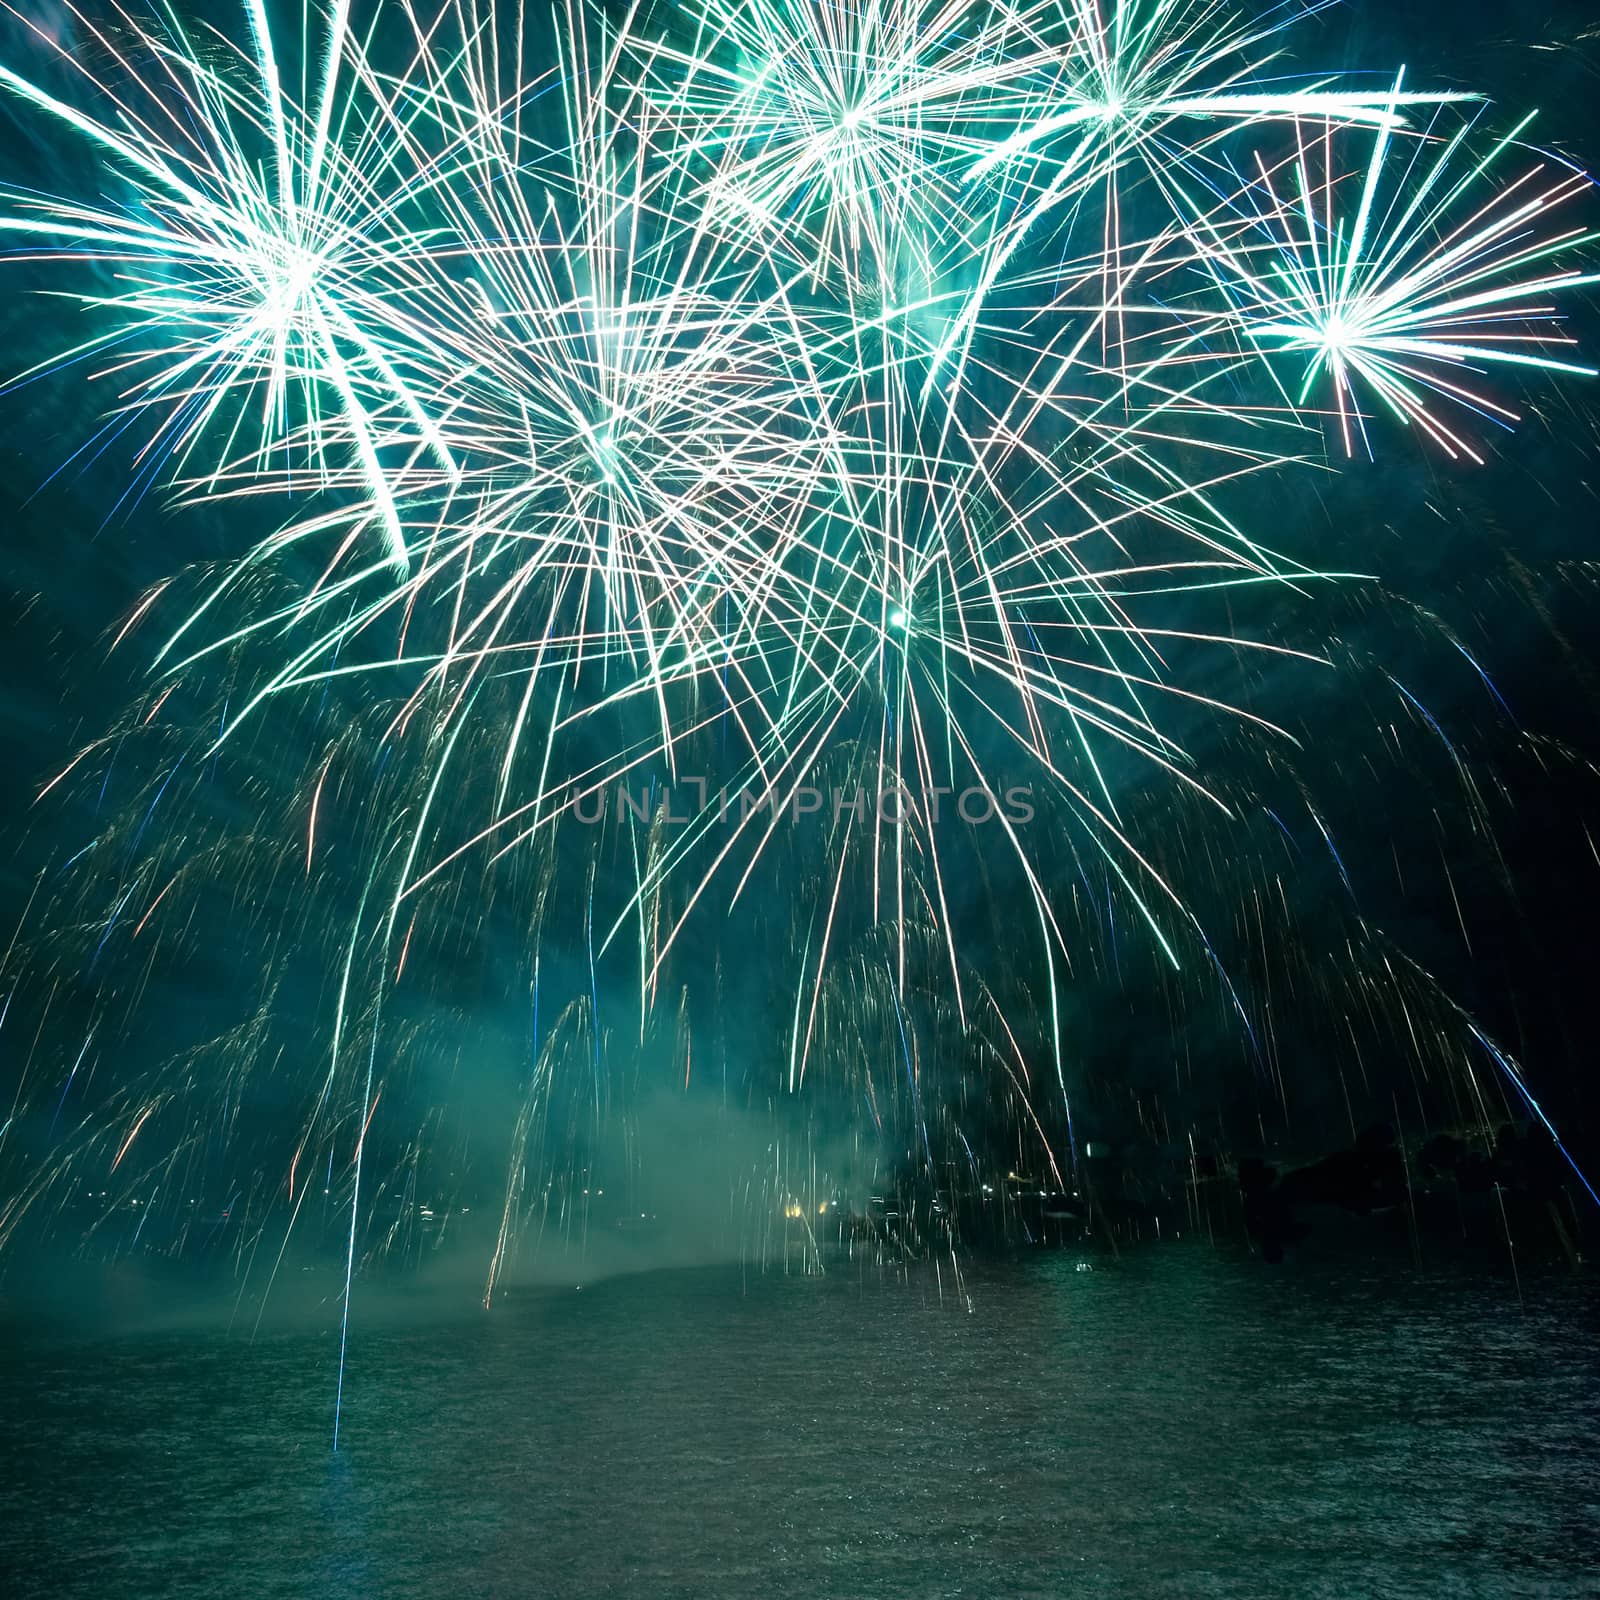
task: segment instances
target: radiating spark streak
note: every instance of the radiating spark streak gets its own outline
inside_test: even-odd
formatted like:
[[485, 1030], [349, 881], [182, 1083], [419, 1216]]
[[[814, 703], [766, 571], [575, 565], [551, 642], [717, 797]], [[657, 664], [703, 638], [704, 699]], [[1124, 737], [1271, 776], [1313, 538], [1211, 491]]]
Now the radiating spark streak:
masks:
[[112, 736], [108, 736], [90, 744], [80, 751], [65, 768], [44, 786], [35, 797], [35, 804], [42, 800], [79, 766], [91, 754], [112, 742]]
[[114, 651], [168, 588], [171, 580], [167, 580], [155, 587], [134, 610], [115, 636], [110, 648]]
[[113, 1173], [118, 1167], [151, 1114], [158, 1108], [160, 1100], [150, 1102], [140, 1114], [120, 1146], [110, 1168]]
[[323, 789], [332, 763], [325, 764], [319, 776], [313, 793], [308, 817], [306, 851], [306, 873], [309, 877], [313, 869], [315, 850], [317, 822]]

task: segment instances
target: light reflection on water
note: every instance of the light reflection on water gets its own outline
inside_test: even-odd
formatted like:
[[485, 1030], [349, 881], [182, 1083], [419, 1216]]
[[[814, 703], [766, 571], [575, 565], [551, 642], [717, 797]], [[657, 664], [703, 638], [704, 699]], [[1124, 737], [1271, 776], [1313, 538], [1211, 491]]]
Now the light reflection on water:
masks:
[[1274, 1269], [1178, 1247], [1078, 1270], [1070, 1253], [969, 1274], [970, 1313], [948, 1278], [836, 1274], [818, 1282], [709, 1271], [623, 1278], [442, 1321], [363, 1326], [359, 1286], [341, 1455], [329, 1455], [335, 1341], [300, 1333], [244, 1342], [201, 1333], [12, 1348], [0, 1379], [0, 1554], [29, 1594], [662, 1597], [1078, 1596], [1357, 1600], [1383, 1596], [1571, 1596], [1600, 1594], [1600, 1358], [1595, 1341], [1600, 1288], [1586, 1276], [1524, 1281], [1525, 1310], [1508, 1280], [1392, 1268]]

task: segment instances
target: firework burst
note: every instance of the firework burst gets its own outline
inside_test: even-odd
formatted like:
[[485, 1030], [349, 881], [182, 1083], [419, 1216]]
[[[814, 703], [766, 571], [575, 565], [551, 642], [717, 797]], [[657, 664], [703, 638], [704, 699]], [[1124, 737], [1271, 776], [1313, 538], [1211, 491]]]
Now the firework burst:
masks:
[[[5, 189], [0, 230], [98, 321], [29, 374], [85, 363], [117, 384], [116, 427], [146, 419], [139, 472], [165, 470], [188, 499], [290, 507], [279, 527], [232, 556], [184, 610], [167, 584], [129, 622], [166, 624], [143, 731], [192, 698], [209, 720], [200, 763], [179, 752], [116, 844], [129, 865], [88, 955], [190, 938], [178, 908], [228, 850], [146, 831], [219, 760], [246, 770], [268, 857], [250, 927], [276, 953], [307, 920], [288, 888], [339, 899], [321, 1067], [300, 1088], [293, 1137], [257, 1164], [256, 1235], [336, 1194], [346, 1280], [355, 1273], [377, 1151], [416, 1177], [438, 1108], [395, 1156], [383, 1136], [400, 1062], [426, 1034], [397, 996], [496, 936], [524, 951], [533, 1012], [489, 1277], [502, 1275], [552, 1148], [576, 1171], [577, 1123], [625, 1098], [614, 1058], [657, 1051], [685, 1086], [748, 946], [775, 943], [782, 1046], [744, 1064], [745, 1082], [816, 1093], [820, 1078], [926, 1169], [969, 1161], [977, 1081], [990, 1085], [1010, 1135], [1070, 1175], [1070, 974], [1124, 920], [1171, 970], [1191, 956], [1249, 1033], [1249, 1012], [1184, 890], [1185, 858], [1228, 855], [1136, 821], [1154, 790], [1234, 826], [1250, 802], [1207, 766], [1194, 719], [1289, 759], [1291, 733], [1252, 707], [1248, 662], [1327, 668], [1321, 641], [1237, 623], [1233, 601], [1267, 592], [1298, 604], [1340, 577], [1254, 533], [1249, 484], [1314, 456], [1329, 409], [1351, 454], [1373, 399], [1453, 453], [1477, 456], [1448, 411], [1512, 418], [1473, 374], [1572, 375], [1553, 301], [1596, 280], [1580, 263], [1594, 236], [1558, 220], [1589, 180], [1500, 137], [1463, 95], [1275, 72], [1281, 34], [1315, 7], [1234, 10], [1207, 0], [1081, 0], [984, 11], [934, 0], [593, 11], [349, 5], [340, 0], [287, 41], [252, 2], [233, 38], [178, 19], [71, 12], [72, 45], [20, 20], [0, 80], [29, 123], [105, 164], [109, 193]], [[119, 1085], [14, 1192], [0, 1234], [45, 1195], [101, 1169], [169, 1190], [205, 1146], [202, 1074]], [[257, 772], [245, 733], [273, 716], [309, 735], [293, 772]], [[234, 1055], [266, 1053], [271, 998], [219, 1038]], [[590, 830], [582, 813], [627, 780], [650, 799]], [[701, 809], [669, 832], [665, 789], [699, 782]], [[625, 1031], [604, 985], [625, 963], [631, 986]], [[553, 1006], [553, 949], [571, 966]], [[242, 1066], [223, 1075], [236, 1119]]]
[[113, 281], [110, 291], [65, 290], [105, 326], [88, 341], [50, 357], [46, 370], [85, 361], [118, 387], [119, 411], [151, 418], [144, 448], [158, 471], [196, 471], [208, 489], [242, 449], [257, 475], [284, 471], [291, 437], [319, 479], [352, 459], [393, 565], [403, 572], [409, 559], [386, 455], [424, 447], [450, 472], [454, 463], [420, 386], [415, 354], [430, 344], [428, 321], [408, 313], [407, 299], [428, 289], [428, 230], [415, 219], [447, 172], [407, 166], [395, 153], [411, 149], [403, 113], [389, 103], [350, 32], [349, 7], [340, 5], [296, 43], [313, 82], [304, 104], [289, 95], [268, 13], [254, 1], [245, 8], [244, 42], [186, 24], [169, 8], [143, 20], [117, 6], [102, 20], [69, 6], [72, 48], [13, 11], [64, 85], [58, 94], [0, 62], [0, 86], [107, 166], [120, 193], [109, 203], [83, 203], [16, 188], [5, 191], [0, 229], [18, 240], [48, 241], [39, 260]]
[[[1303, 361], [1303, 378], [1288, 398], [1302, 409], [1325, 387], [1331, 391], [1344, 451], [1370, 447], [1361, 401], [1363, 391], [1452, 456], [1484, 457], [1442, 413], [1462, 409], [1504, 426], [1519, 419], [1478, 382], [1492, 370], [1594, 376], [1594, 370], [1553, 353], [1576, 342], [1563, 331], [1554, 296], [1593, 284], [1596, 276], [1560, 264], [1580, 257], [1597, 236], [1579, 226], [1562, 226], [1562, 214], [1591, 186], [1588, 176], [1528, 150], [1519, 142], [1530, 118], [1478, 155], [1472, 151], [1475, 117], [1448, 135], [1435, 129], [1407, 141], [1387, 123], [1377, 131], [1365, 170], [1347, 168], [1333, 149], [1349, 135], [1300, 129], [1300, 147], [1288, 173], [1262, 170], [1246, 199], [1254, 206], [1253, 228], [1229, 249], [1214, 224], [1201, 237], [1221, 289], [1233, 299], [1243, 331], [1267, 356]], [[1513, 175], [1503, 169], [1519, 157], [1530, 162]]]

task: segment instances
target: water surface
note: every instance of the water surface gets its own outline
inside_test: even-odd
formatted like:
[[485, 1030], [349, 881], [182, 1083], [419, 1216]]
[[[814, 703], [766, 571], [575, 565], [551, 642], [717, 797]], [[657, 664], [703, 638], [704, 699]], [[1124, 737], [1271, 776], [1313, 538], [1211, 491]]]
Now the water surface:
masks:
[[1051, 1254], [1005, 1268], [900, 1277], [838, 1270], [821, 1281], [718, 1270], [641, 1276], [513, 1298], [504, 1308], [414, 1319], [355, 1306], [340, 1453], [329, 1452], [337, 1340], [325, 1330], [242, 1339], [213, 1329], [83, 1341], [12, 1336], [0, 1380], [0, 1551], [14, 1595], [694, 1597], [1252, 1597], [1281, 1600], [1600, 1595], [1600, 1385], [1594, 1281], [1568, 1274], [1514, 1284], [1491, 1275], [1348, 1267], [1275, 1270], [1178, 1246], [1080, 1270], [1077, 1256]]

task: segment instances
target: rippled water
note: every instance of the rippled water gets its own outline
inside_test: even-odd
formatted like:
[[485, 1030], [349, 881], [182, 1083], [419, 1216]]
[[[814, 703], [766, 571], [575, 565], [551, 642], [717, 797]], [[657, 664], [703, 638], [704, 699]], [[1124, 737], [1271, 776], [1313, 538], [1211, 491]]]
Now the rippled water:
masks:
[[1594, 1281], [1568, 1275], [1524, 1284], [1525, 1308], [1508, 1279], [1360, 1270], [1278, 1271], [1176, 1248], [1081, 1270], [1069, 1254], [969, 1275], [963, 1297], [945, 1276], [784, 1279], [720, 1271], [649, 1275], [523, 1298], [491, 1314], [363, 1327], [358, 1297], [340, 1454], [328, 1450], [336, 1343], [324, 1333], [232, 1341], [211, 1332], [74, 1343], [13, 1341], [0, 1390], [0, 1552], [14, 1577], [5, 1592], [42, 1595], [685, 1596], [1260, 1597], [1271, 1600], [1600, 1595], [1600, 1373]]

